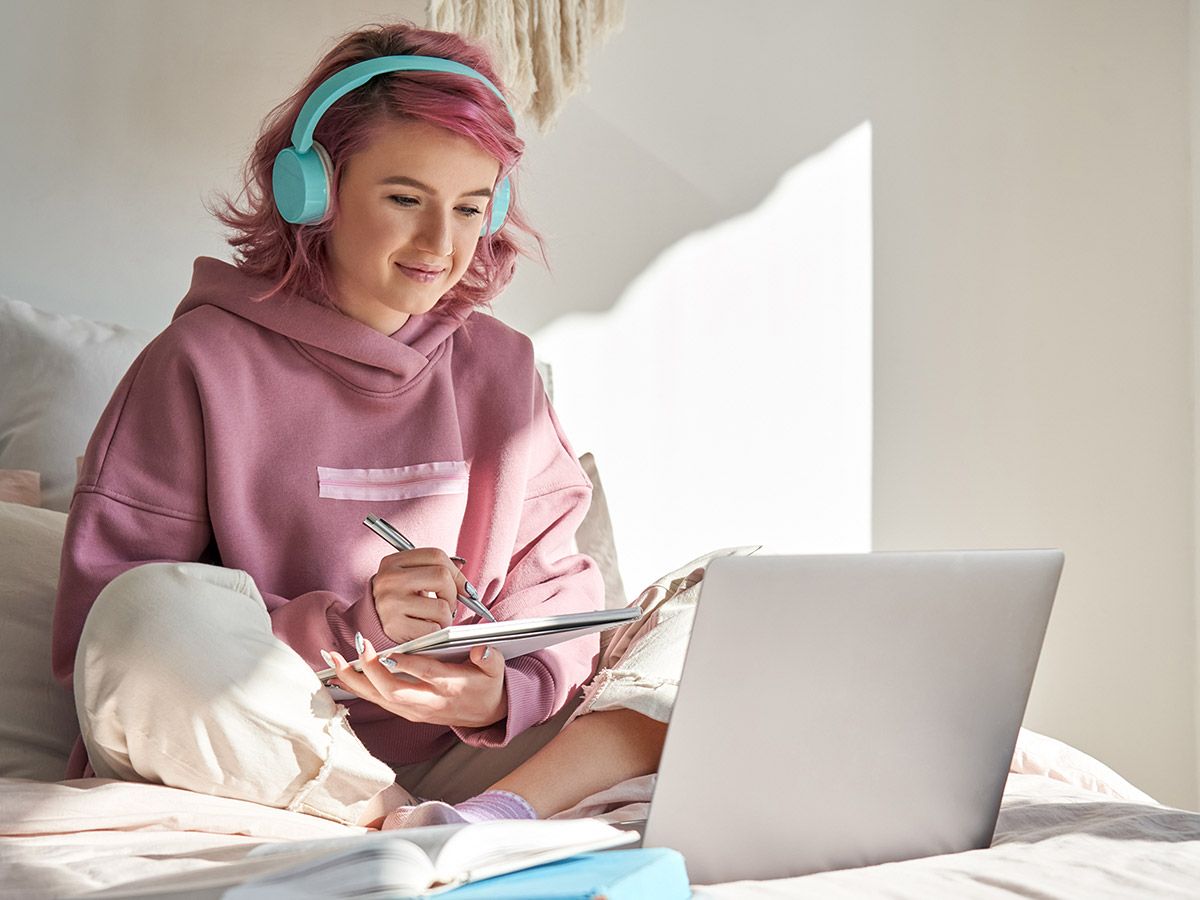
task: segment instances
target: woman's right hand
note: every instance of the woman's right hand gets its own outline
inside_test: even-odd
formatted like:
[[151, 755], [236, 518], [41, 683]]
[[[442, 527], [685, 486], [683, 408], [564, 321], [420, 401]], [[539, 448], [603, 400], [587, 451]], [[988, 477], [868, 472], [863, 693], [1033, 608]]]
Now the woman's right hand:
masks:
[[377, 573], [371, 578], [371, 588], [377, 612], [385, 634], [396, 643], [402, 643], [452, 624], [458, 603], [457, 596], [465, 590], [466, 578], [446, 553], [436, 548], [416, 548], [387, 555], [381, 560]]

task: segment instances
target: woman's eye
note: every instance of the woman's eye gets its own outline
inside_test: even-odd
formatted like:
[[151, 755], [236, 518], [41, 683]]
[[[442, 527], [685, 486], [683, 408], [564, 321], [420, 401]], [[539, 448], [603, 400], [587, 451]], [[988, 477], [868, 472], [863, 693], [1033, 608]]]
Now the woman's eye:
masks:
[[459, 211], [467, 217], [470, 218], [480, 215], [482, 211], [478, 208], [473, 206], [465, 206], [463, 207], [459, 207]]
[[416, 205], [418, 201], [415, 197], [398, 195], [393, 195], [388, 197], [398, 205], [407, 207]]

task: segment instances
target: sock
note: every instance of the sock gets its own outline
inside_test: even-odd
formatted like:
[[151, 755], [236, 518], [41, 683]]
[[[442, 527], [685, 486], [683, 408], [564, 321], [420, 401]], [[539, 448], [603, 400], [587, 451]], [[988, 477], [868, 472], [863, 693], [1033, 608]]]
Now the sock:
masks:
[[537, 814], [524, 798], [512, 792], [491, 790], [452, 806], [441, 801], [426, 801], [414, 806], [407, 806], [396, 809], [385, 818], [380, 830], [387, 830], [445, 824], [457, 824], [506, 819], [537, 819]]

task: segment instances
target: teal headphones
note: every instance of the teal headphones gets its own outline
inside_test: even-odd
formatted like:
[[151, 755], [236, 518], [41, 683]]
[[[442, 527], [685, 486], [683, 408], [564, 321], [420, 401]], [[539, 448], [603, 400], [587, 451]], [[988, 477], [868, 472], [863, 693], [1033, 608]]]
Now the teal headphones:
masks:
[[[470, 67], [452, 60], [426, 56], [384, 56], [354, 64], [328, 78], [312, 92], [300, 110], [292, 134], [292, 145], [280, 151], [275, 160], [272, 173], [272, 186], [275, 205], [284, 219], [292, 224], [309, 224], [322, 220], [328, 211], [332, 183], [333, 167], [327, 151], [312, 139], [316, 124], [327, 109], [340, 98], [378, 75], [398, 71], [421, 71], [454, 73], [471, 77], [485, 84], [511, 110], [501, 93], [489, 79]], [[491, 199], [491, 218], [480, 233], [485, 236], [496, 233], [504, 223], [510, 202], [511, 187], [506, 176], [498, 184]]]

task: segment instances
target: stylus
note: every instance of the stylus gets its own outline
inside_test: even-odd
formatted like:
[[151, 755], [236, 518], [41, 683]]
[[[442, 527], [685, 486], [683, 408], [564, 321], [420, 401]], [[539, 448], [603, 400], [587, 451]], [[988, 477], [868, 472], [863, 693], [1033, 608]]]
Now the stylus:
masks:
[[[416, 548], [407, 538], [385, 520], [371, 514], [364, 519], [364, 524], [395, 548], [399, 550], [411, 550]], [[461, 603], [474, 612], [492, 622], [498, 621], [487, 607], [482, 604], [476, 589], [468, 580], [465, 584], [466, 596], [460, 594], [456, 597]]]

